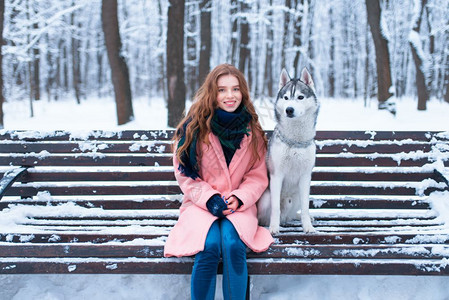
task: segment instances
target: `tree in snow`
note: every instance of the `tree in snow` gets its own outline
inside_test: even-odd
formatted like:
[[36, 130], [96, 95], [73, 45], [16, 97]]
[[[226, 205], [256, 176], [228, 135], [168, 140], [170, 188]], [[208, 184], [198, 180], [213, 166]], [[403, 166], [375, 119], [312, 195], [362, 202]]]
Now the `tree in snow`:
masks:
[[388, 41], [382, 32], [381, 23], [381, 10], [379, 0], [365, 0], [367, 12], [367, 19], [369, 24], [375, 47], [377, 72], [377, 95], [379, 103], [379, 109], [386, 109], [395, 115], [396, 111], [395, 106], [390, 99], [393, 95], [392, 86], [390, 58], [388, 46]]
[[418, 95], [418, 110], [426, 110], [426, 104], [429, 97], [429, 94], [426, 82], [426, 74], [425, 65], [426, 59], [422, 47], [419, 34], [422, 21], [422, 16], [425, 10], [427, 0], [423, 0], [421, 1], [415, 1], [415, 15], [413, 19], [414, 24], [409, 36], [409, 43], [416, 69], [416, 83]]
[[199, 5], [201, 13], [201, 41], [199, 63], [199, 73], [198, 77], [201, 86], [202, 81], [203, 82], [210, 70], [211, 46], [212, 45], [211, 12], [212, 0], [202, 0]]
[[185, 108], [186, 89], [184, 79], [184, 59], [183, 55], [184, 43], [184, 13], [185, 5], [183, 0], [170, 0], [170, 5], [168, 9], [167, 37], [166, 50], [167, 54], [166, 59], [168, 102], [168, 126], [172, 127], [176, 127], [181, 119]]
[[117, 0], [103, 0], [102, 5], [102, 23], [105, 40], [109, 62], [111, 69], [111, 75], [114, 88], [116, 103], [118, 124], [121, 125], [133, 120], [133, 114], [131, 88], [130, 88], [128, 68], [124, 58], [121, 53], [122, 44], [120, 39], [118, 19], [117, 4]]
[[3, 87], [3, 70], [2, 66], [3, 60], [2, 48], [3, 42], [3, 33], [4, 15], [5, 5], [4, 1], [0, 1], [0, 129], [3, 129], [4, 125], [3, 118], [3, 104], [4, 100]]

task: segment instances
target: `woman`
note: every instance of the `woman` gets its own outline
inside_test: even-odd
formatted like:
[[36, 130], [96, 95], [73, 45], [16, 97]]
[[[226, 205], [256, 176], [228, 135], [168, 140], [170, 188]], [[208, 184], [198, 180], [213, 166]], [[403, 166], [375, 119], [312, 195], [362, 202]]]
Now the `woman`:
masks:
[[267, 141], [250, 98], [247, 83], [242, 73], [232, 65], [222, 64], [213, 69], [208, 75], [195, 96], [195, 100], [188, 113], [178, 126], [175, 135], [174, 167], [177, 180], [184, 195], [178, 221], [170, 233], [163, 252], [166, 257], [174, 256], [178, 257], [196, 255], [191, 280], [191, 299], [214, 299], [217, 268], [221, 256], [223, 263], [223, 295], [225, 299], [245, 299], [247, 282], [246, 247], [256, 252], [266, 251], [273, 240], [268, 230], [258, 225], [256, 203], [268, 185], [267, 171], [265, 161]]

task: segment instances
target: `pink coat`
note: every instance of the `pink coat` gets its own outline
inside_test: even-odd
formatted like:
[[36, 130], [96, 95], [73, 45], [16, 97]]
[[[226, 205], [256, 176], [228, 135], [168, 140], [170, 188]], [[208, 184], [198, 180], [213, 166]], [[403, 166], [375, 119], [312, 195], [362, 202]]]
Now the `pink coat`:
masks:
[[213, 134], [209, 133], [210, 147], [205, 144], [201, 145], [202, 157], [200, 161], [200, 177], [195, 180], [181, 174], [178, 169], [179, 163], [174, 156], [174, 163], [175, 175], [184, 195], [178, 221], [170, 233], [166, 242], [164, 252], [164, 257], [177, 256], [191, 256], [203, 250], [207, 234], [211, 225], [217, 218], [209, 212], [205, 203], [215, 194], [223, 195], [227, 198], [233, 194], [242, 201], [243, 205], [235, 212], [226, 218], [231, 221], [243, 242], [252, 250], [256, 252], [262, 252], [268, 249], [273, 240], [272, 236], [266, 228], [258, 226], [257, 211], [256, 203], [268, 185], [267, 169], [265, 162], [265, 149], [259, 151], [261, 159], [251, 164], [252, 152], [249, 146], [250, 136], [245, 136], [242, 141], [240, 149], [236, 151], [228, 168], [219, 139]]

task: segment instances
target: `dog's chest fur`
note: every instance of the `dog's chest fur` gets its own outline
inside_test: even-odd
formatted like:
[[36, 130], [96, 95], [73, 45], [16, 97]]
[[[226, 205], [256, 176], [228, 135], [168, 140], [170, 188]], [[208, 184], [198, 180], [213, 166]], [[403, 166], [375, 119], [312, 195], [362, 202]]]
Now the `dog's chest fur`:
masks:
[[283, 178], [288, 181], [297, 182], [298, 178], [303, 174], [310, 174], [311, 171], [315, 163], [315, 145], [313, 142], [309, 145], [305, 147], [292, 147], [283, 142], [278, 137], [274, 137], [270, 140], [270, 144], [268, 158], [268, 168], [271, 174], [276, 174], [278, 171], [289, 175]]

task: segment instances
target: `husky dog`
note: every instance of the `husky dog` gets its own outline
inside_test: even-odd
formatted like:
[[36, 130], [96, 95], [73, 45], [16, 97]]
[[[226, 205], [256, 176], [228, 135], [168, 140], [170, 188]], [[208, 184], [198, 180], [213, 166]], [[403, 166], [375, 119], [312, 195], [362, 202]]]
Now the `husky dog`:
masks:
[[258, 218], [261, 225], [268, 226], [271, 233], [275, 234], [279, 232], [280, 225], [300, 217], [304, 232], [314, 232], [309, 211], [309, 198], [312, 170], [315, 163], [316, 148], [314, 140], [316, 132], [315, 126], [319, 109], [319, 103], [316, 97], [312, 77], [304, 67], [300, 79], [291, 79], [285, 69], [281, 71], [279, 90], [275, 105], [275, 111], [276, 125], [268, 145], [267, 162], [271, 183], [258, 202]]

